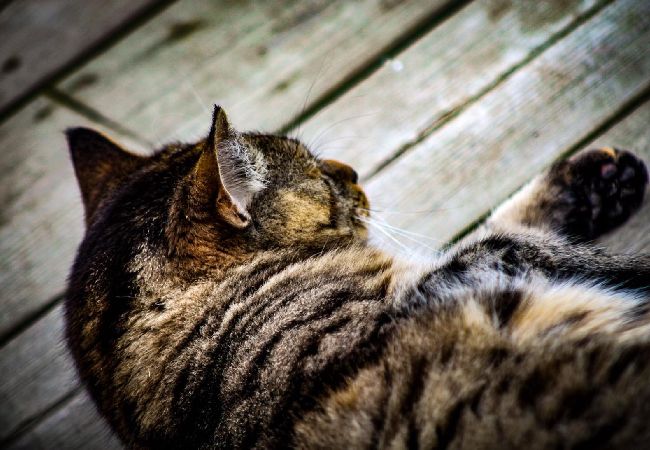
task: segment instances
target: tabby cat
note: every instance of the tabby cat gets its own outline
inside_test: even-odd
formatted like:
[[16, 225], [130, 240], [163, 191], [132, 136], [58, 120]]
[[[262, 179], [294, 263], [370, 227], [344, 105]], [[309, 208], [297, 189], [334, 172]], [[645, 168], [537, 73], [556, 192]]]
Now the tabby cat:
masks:
[[84, 204], [87, 229], [70, 275], [66, 303], [67, 338], [82, 379], [103, 415], [128, 448], [451, 448], [455, 449], [528, 448], [650, 448], [650, 256], [623, 257], [606, 255], [588, 242], [623, 222], [641, 203], [649, 176], [643, 163], [629, 152], [610, 148], [585, 151], [552, 166], [492, 214], [482, 227], [429, 264], [399, 260], [368, 244], [365, 224], [369, 205], [354, 170], [341, 162], [318, 159], [296, 139], [234, 130], [221, 108], [216, 106], [208, 138], [194, 144], [170, 144], [148, 157], [133, 155], [96, 131], [84, 128], [69, 129], [67, 136]]

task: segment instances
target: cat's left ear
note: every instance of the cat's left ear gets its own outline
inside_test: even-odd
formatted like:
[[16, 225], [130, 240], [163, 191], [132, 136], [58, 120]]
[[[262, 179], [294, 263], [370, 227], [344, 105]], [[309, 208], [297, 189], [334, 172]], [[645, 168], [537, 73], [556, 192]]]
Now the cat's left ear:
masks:
[[203, 205], [216, 205], [218, 215], [235, 228], [242, 229], [247, 227], [251, 220], [249, 209], [250, 204], [255, 194], [263, 190], [266, 184], [266, 168], [263, 156], [255, 149], [250, 147], [230, 125], [226, 115], [222, 108], [215, 105], [213, 114], [211, 130], [207, 139], [204, 144], [204, 149], [195, 168], [195, 177], [193, 193], [194, 200], [199, 200]]
[[88, 128], [80, 127], [66, 130], [66, 136], [75, 172], [82, 196], [87, 224], [91, 222], [92, 218], [101, 202], [110, 196], [111, 192], [130, 174], [141, 167], [146, 158], [131, 153], [110, 139], [99, 132]]

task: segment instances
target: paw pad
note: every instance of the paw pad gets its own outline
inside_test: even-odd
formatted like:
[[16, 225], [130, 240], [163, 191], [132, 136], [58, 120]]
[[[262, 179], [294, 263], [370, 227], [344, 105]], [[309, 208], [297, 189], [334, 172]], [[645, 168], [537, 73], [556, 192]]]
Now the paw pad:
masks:
[[620, 225], [641, 205], [648, 182], [648, 172], [644, 163], [632, 153], [627, 151], [606, 147], [606, 148], [583, 151], [566, 160], [558, 169], [562, 173], [563, 195], [569, 196], [572, 207], [567, 216], [566, 227], [568, 232], [582, 238], [591, 239]]

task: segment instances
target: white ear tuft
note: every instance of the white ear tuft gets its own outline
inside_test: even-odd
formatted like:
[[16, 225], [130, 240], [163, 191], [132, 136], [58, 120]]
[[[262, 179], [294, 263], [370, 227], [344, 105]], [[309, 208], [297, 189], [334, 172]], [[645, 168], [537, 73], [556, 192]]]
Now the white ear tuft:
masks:
[[226, 138], [216, 143], [217, 158], [221, 183], [234, 202], [242, 211], [246, 211], [254, 195], [264, 189], [267, 183], [266, 177], [267, 167], [263, 156], [255, 149], [247, 145], [235, 131], [230, 130]]
[[[205, 164], [199, 161], [199, 167], [206, 167], [208, 174], [218, 175], [219, 194], [218, 199], [220, 213], [232, 224], [238, 227], [244, 227], [250, 220], [248, 208], [255, 194], [264, 189], [267, 183], [266, 177], [268, 171], [264, 156], [256, 149], [248, 144], [244, 138], [229, 125], [227, 117], [223, 109], [215, 104], [212, 125], [201, 160], [205, 160]], [[215, 171], [209, 169], [216, 165]]]

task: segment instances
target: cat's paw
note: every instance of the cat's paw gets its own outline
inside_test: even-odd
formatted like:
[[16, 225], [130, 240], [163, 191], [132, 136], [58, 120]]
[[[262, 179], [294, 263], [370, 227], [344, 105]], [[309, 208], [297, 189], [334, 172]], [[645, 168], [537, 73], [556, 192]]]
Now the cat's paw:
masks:
[[599, 149], [595, 149], [583, 151], [564, 161], [553, 166], [550, 174], [551, 181], [559, 191], [558, 206], [563, 217], [562, 229], [567, 233], [582, 239], [591, 240], [620, 225], [628, 219], [630, 215], [640, 207], [648, 182], [648, 171], [643, 161], [628, 151], [606, 147]]

